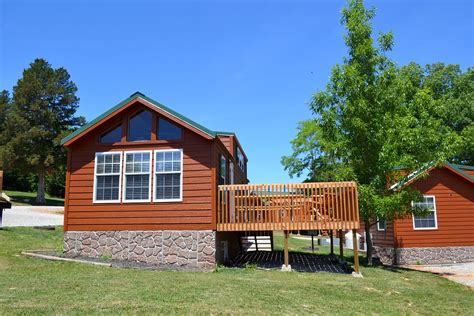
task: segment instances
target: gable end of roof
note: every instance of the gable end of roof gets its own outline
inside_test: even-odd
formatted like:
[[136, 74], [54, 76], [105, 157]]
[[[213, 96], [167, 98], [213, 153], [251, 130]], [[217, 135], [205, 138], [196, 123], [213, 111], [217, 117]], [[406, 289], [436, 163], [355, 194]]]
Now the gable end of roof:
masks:
[[[126, 105], [136, 100], [143, 100], [183, 122], [193, 127], [212, 138], [215, 138], [218, 134], [222, 134], [224, 132], [217, 132], [213, 131], [194, 121], [185, 116], [158, 102], [148, 97], [142, 93], [137, 91], [127, 98], [103, 113], [83, 126], [78, 129], [61, 140], [61, 145], [63, 145], [77, 137], [96, 125], [100, 121], [109, 116]], [[234, 134], [232, 133], [226, 133], [229, 134]]]

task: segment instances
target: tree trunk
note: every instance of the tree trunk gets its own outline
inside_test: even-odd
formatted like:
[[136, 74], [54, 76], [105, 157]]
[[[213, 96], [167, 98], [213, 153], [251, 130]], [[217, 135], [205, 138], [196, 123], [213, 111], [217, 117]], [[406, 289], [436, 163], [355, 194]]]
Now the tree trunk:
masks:
[[370, 267], [373, 263], [372, 258], [373, 252], [372, 241], [370, 233], [370, 222], [368, 221], [364, 221], [366, 240], [366, 244], [367, 248], [366, 251], [368, 264]]
[[40, 171], [38, 174], [38, 185], [37, 192], [36, 203], [41, 204], [45, 204], [45, 175], [44, 171]]

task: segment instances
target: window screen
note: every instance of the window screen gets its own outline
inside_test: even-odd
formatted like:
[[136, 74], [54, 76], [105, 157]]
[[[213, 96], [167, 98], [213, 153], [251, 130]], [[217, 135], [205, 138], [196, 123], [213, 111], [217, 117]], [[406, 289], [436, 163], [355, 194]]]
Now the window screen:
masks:
[[150, 201], [150, 187], [151, 165], [151, 152], [125, 152], [125, 182], [124, 201]]
[[121, 166], [121, 152], [115, 153], [97, 153], [95, 163], [95, 187], [94, 191], [95, 201], [106, 201], [115, 202], [119, 201]]
[[155, 199], [163, 201], [178, 201], [182, 199], [182, 150], [167, 150], [165, 151], [155, 151]]

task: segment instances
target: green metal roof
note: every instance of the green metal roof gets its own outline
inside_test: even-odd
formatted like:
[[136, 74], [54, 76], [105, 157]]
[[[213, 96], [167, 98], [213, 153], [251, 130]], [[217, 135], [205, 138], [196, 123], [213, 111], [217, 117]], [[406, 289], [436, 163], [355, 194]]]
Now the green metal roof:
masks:
[[136, 99], [141, 98], [147, 101], [158, 108], [181, 120], [203, 132], [208, 135], [214, 138], [218, 135], [235, 135], [234, 133], [228, 132], [219, 132], [213, 131], [196, 122], [177, 112], [168, 107], [163, 105], [156, 101], [137, 91], [129, 97], [97, 117], [66, 137], [62, 139], [61, 144], [63, 144], [80, 134], [87, 130], [106, 117], [118, 110], [125, 105], [132, 101]]
[[[422, 167], [409, 174], [406, 178], [395, 184], [390, 187], [391, 190], [397, 190], [401, 188], [406, 184], [415, 179], [422, 174], [431, 168], [437, 163], [426, 163], [423, 167]], [[474, 181], [474, 176], [467, 173], [462, 169], [474, 170], [474, 166], [462, 165], [458, 164], [454, 164], [447, 162], [445, 162], [440, 165], [445, 165], [453, 169], [458, 173], [470, 180]], [[398, 167], [394, 169], [398, 170], [402, 169], [404, 168]]]

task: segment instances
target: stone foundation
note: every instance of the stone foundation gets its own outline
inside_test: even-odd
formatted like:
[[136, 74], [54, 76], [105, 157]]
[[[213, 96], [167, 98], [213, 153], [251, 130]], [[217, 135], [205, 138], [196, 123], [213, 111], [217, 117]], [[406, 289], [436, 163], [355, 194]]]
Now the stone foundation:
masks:
[[153, 266], [176, 269], [209, 271], [214, 269], [216, 264], [216, 233], [212, 231], [67, 231], [64, 236], [64, 256], [69, 257], [109, 258], [113, 260], [136, 262]]
[[380, 247], [374, 246], [375, 254], [383, 264], [395, 264], [399, 265], [410, 264], [445, 264], [463, 262], [474, 262], [474, 246], [462, 246], [440, 247], [412, 248], [401, 248], [397, 249], [386, 247]]

